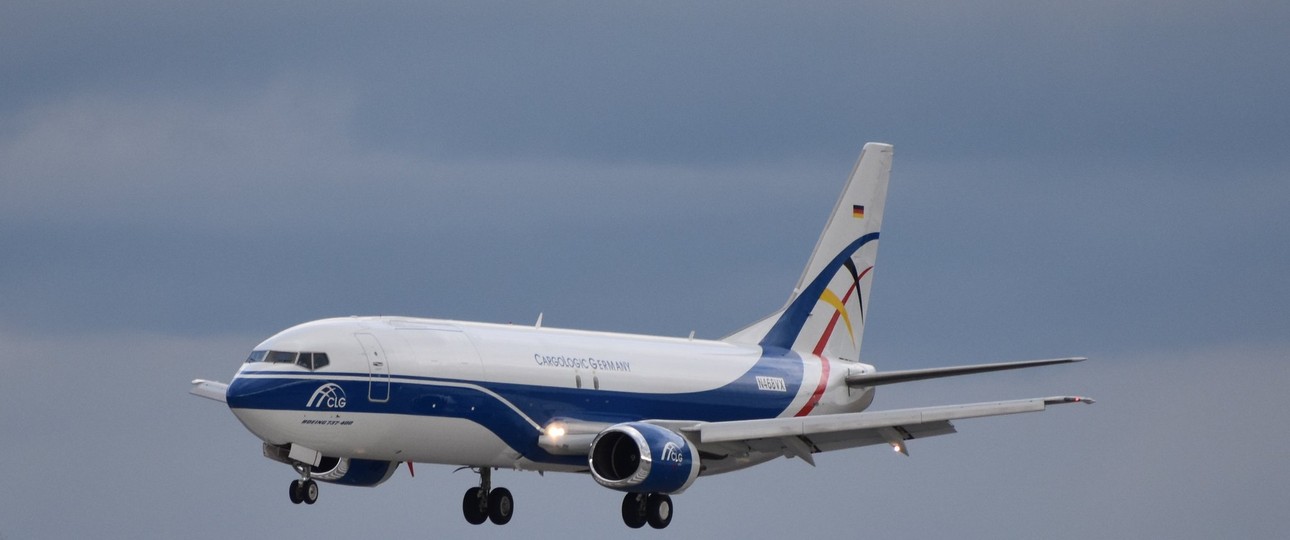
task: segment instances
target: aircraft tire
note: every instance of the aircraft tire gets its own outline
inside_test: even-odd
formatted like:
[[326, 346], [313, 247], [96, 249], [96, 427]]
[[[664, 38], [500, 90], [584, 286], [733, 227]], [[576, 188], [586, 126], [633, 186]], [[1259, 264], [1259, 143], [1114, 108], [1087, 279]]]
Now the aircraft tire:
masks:
[[647, 498], [644, 494], [636, 493], [627, 493], [624, 498], [622, 505], [622, 517], [624, 522], [629, 528], [638, 529], [644, 526], [647, 522], [646, 505]]
[[319, 495], [319, 488], [316, 482], [312, 479], [304, 482], [301, 491], [302, 498], [304, 503], [311, 505], [317, 502]]
[[653, 493], [648, 496], [646, 504], [646, 514], [648, 523], [652, 528], [659, 529], [666, 528], [671, 522], [673, 515], [673, 505], [669, 495], [657, 493]]
[[481, 487], [474, 487], [467, 490], [463, 499], [463, 513], [467, 522], [473, 525], [478, 525], [483, 523], [489, 518], [488, 507], [488, 500]]
[[489, 493], [487, 507], [488, 513], [488, 517], [495, 525], [505, 525], [510, 521], [513, 515], [514, 507], [513, 497], [510, 491], [505, 488], [496, 488]]
[[299, 504], [303, 501], [301, 485], [301, 480], [293, 480], [289, 486], [289, 495], [290, 501], [294, 504]]

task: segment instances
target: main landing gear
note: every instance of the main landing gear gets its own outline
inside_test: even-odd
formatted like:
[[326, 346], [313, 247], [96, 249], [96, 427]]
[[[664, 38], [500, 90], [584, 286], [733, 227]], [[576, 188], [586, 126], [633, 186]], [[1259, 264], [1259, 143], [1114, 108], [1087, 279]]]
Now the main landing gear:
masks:
[[293, 466], [302, 475], [300, 479], [292, 481], [289, 488], [289, 498], [293, 504], [297, 504], [304, 503], [312, 505], [317, 501], [319, 494], [319, 488], [316, 482], [310, 478], [309, 467], [305, 465], [298, 464]]
[[480, 486], [468, 489], [463, 498], [462, 508], [465, 518], [470, 524], [478, 525], [490, 520], [496, 525], [504, 525], [510, 521], [513, 515], [514, 507], [513, 497], [507, 488], [491, 488], [491, 468], [484, 467], [479, 469], [480, 479]]
[[658, 493], [627, 493], [622, 504], [622, 516], [625, 524], [632, 529], [642, 528], [647, 522], [652, 528], [659, 529], [665, 528], [670, 524], [673, 514], [673, 506], [669, 495]]

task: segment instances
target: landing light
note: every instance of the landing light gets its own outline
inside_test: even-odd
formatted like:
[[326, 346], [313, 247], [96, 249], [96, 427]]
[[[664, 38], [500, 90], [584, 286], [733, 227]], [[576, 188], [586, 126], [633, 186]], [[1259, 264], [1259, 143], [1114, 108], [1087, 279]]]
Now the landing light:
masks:
[[558, 438], [563, 436], [566, 434], [566, 430], [564, 426], [559, 424], [553, 424], [548, 426], [546, 430], [547, 435], [552, 438]]
[[891, 444], [893, 451], [897, 452], [901, 452], [902, 450], [901, 445], [899, 444], [893, 444], [895, 443]]

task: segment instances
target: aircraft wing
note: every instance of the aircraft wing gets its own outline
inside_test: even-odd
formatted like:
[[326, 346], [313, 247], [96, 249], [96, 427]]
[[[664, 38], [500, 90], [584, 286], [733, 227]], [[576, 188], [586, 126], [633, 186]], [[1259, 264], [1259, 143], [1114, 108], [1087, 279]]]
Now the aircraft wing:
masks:
[[192, 380], [193, 387], [189, 393], [201, 397], [221, 402], [226, 402], [226, 395], [229, 384], [199, 379]]
[[878, 444], [888, 444], [898, 451], [908, 455], [904, 440], [954, 433], [955, 429], [950, 420], [1042, 411], [1049, 405], [1069, 403], [1094, 403], [1090, 398], [1058, 396], [1053, 397], [884, 411], [738, 421], [698, 423], [664, 423], [688, 436], [701, 447], [717, 451], [739, 447], [768, 451], [780, 450], [814, 465], [811, 455], [818, 452]]

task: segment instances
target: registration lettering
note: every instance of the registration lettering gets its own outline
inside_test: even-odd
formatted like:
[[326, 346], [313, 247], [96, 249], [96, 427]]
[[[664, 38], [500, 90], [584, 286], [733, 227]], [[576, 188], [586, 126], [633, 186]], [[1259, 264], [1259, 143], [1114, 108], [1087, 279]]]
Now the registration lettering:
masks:
[[779, 377], [757, 376], [756, 381], [758, 389], [764, 391], [787, 392], [787, 388], [784, 379]]

